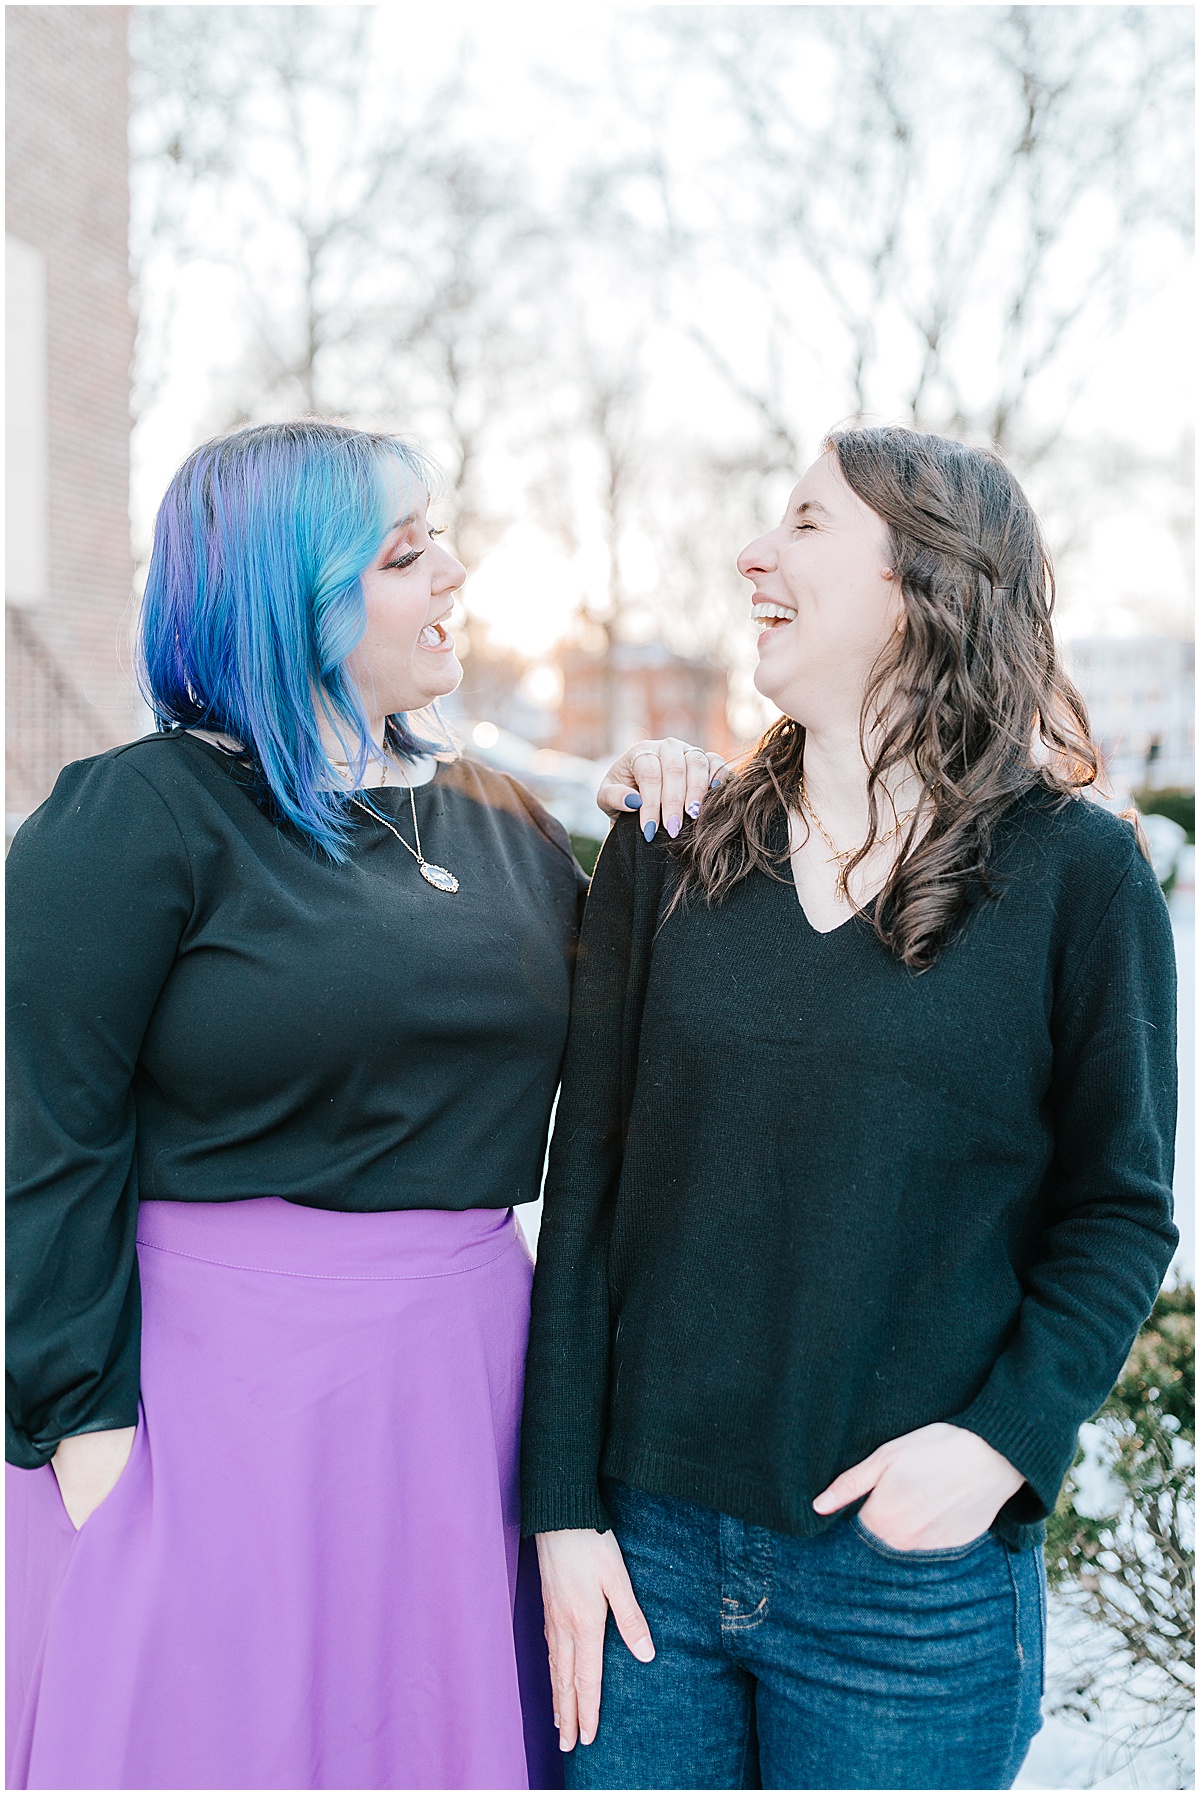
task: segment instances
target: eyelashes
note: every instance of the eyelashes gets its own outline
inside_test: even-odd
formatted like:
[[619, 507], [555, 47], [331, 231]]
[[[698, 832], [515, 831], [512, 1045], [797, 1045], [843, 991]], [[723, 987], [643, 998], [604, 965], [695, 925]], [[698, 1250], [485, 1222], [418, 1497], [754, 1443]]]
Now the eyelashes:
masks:
[[[403, 570], [413, 565], [424, 551], [424, 549], [410, 551], [384, 564], [384, 570]], [[429, 538], [434, 539], [445, 533], [444, 527], [429, 527], [428, 532]]]

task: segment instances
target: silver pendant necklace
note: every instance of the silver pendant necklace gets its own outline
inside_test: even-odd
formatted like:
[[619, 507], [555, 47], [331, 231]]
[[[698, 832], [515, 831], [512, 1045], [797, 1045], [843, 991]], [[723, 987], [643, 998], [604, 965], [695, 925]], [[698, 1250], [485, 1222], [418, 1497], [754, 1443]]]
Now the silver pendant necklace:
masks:
[[[439, 890], [450, 894], [457, 893], [460, 888], [458, 878], [444, 867], [426, 860], [422, 851], [413, 786], [408, 784], [416, 847], [409, 844], [389, 819], [356, 797], [351, 796], [351, 802], [388, 829], [417, 862], [419, 872], [428, 884]], [[386, 764], [380, 787], [386, 782]]]

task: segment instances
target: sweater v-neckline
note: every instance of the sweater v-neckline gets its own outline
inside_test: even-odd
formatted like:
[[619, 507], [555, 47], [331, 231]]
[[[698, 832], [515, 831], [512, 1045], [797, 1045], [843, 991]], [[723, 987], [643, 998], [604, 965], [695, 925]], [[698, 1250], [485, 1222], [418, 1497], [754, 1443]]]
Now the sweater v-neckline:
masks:
[[[861, 910], [854, 909], [840, 922], [827, 929], [818, 928], [813, 922], [804, 906], [789, 865], [789, 881], [793, 900], [800, 913], [803, 924], [812, 935], [820, 939], [826, 939], [839, 934], [857, 920], [866, 916], [870, 905]], [[872, 898], [869, 902], [873, 905], [876, 899]]]
[[828, 939], [840, 934], [856, 921], [862, 919], [872, 922], [873, 907], [879, 894], [874, 894], [867, 904], [859, 908], [851, 908], [849, 914], [840, 922], [827, 929], [818, 928], [807, 912], [796, 883], [792, 861], [790, 819], [787, 810], [783, 809], [777, 815], [777, 849], [785, 856], [788, 870], [784, 883], [789, 889], [792, 902], [799, 911], [803, 927], [816, 939]]

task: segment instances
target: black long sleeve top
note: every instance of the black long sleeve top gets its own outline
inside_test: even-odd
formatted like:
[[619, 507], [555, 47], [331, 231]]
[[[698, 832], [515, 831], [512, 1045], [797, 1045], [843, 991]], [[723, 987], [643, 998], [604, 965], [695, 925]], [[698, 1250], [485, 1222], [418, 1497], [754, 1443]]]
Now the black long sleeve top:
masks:
[[[360, 816], [348, 864], [337, 866], [268, 816], [240, 763], [187, 733], [160, 734], [66, 768], [49, 799], [19, 830], [8, 857], [9, 1189], [8, 1459], [27, 1468], [46, 1462], [63, 1435], [135, 1423], [139, 1386], [140, 1313], [134, 1235], [139, 1198], [216, 1202], [269, 1195], [312, 1207], [351, 1211], [510, 1206], [536, 1198], [567, 1027], [570, 978], [584, 880], [562, 828], [513, 780], [466, 762], [444, 763], [415, 796], [424, 855], [458, 875], [458, 894], [435, 891], [385, 826]], [[408, 792], [385, 788], [369, 798], [412, 841]]]
[[522, 1438], [525, 1531], [607, 1526], [598, 1474], [804, 1536], [828, 1526], [810, 1502], [835, 1476], [891, 1438], [945, 1420], [987, 1439], [1027, 1480], [995, 1525], [1016, 1546], [1036, 1538], [1073, 1456], [1078, 1427], [1105, 1399], [1170, 1262], [1175, 1082], [1174, 948], [1164, 900], [1127, 824], [1080, 800], [1057, 805], [1043, 791], [1019, 801], [998, 830], [989, 878], [999, 896], [977, 902], [930, 971], [906, 971], [859, 917], [824, 935], [810, 927], [791, 881], [753, 872], [714, 907], [697, 900], [660, 922], [677, 874], [667, 844], [646, 846], [633, 823], [618, 823], [601, 853], [587, 905], [539, 1244]]

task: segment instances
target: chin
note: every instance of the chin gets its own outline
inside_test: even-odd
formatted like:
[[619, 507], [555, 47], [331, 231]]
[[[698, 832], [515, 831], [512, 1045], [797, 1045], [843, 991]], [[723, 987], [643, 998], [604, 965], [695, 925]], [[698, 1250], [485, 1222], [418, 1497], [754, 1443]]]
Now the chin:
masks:
[[789, 683], [785, 678], [772, 676], [774, 671], [760, 663], [753, 676], [753, 684], [760, 694], [776, 707], [784, 715], [803, 725], [803, 715], [809, 708], [804, 702], [794, 682]]
[[753, 684], [757, 691], [771, 702], [780, 705], [778, 689], [781, 682], [774, 676], [771, 667], [760, 660], [753, 674]]
[[445, 665], [438, 670], [438, 675], [428, 674], [425, 679], [426, 695], [422, 701], [422, 708], [452, 693], [461, 684], [463, 677], [463, 670], [455, 655], [451, 653], [445, 656]]

